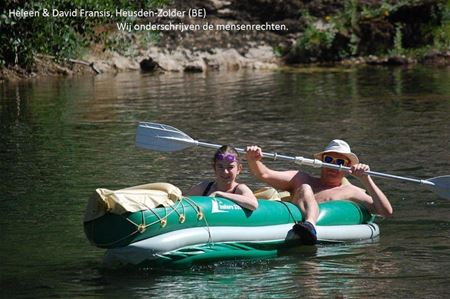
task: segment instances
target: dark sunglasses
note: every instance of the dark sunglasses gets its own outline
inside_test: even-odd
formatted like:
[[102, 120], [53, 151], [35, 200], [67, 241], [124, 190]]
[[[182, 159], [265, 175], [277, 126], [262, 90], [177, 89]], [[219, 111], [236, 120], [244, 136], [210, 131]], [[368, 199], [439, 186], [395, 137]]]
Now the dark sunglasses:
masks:
[[346, 159], [339, 158], [335, 158], [331, 156], [327, 155], [324, 155], [323, 160], [323, 162], [329, 163], [333, 163], [339, 165], [345, 165], [349, 163], [350, 162]]

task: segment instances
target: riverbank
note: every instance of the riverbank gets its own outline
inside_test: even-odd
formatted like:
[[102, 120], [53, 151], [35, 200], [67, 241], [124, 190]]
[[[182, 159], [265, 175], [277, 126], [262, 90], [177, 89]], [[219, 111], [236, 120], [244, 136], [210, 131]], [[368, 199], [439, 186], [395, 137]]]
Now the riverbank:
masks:
[[199, 72], [222, 71], [233, 71], [245, 69], [260, 70], [274, 70], [287, 67], [336, 66], [350, 67], [355, 66], [403, 66], [408, 67], [418, 64], [432, 65], [436, 67], [450, 67], [450, 52], [431, 51], [419, 60], [405, 55], [393, 56], [378, 56], [372, 55], [364, 57], [354, 57], [335, 62], [320, 62], [292, 65], [286, 64], [282, 57], [274, 55], [271, 46], [262, 45], [255, 48], [251, 48], [244, 56], [236, 50], [215, 48], [207, 52], [201, 51], [193, 51], [189, 49], [177, 49], [173, 51], [152, 46], [141, 55], [136, 57], [127, 57], [115, 52], [104, 53], [100, 56], [93, 54], [84, 56], [82, 60], [71, 60], [60, 62], [55, 61], [52, 57], [44, 56], [36, 56], [34, 67], [30, 71], [20, 67], [4, 68], [0, 70], [0, 82], [12, 82], [36, 78], [62, 76], [96, 75], [105, 73], [132, 72]]
[[150, 32], [138, 32], [119, 30], [114, 24], [96, 24], [91, 33], [96, 38], [75, 57], [32, 54], [32, 63], [19, 67], [17, 63], [3, 68], [0, 72], [0, 81], [10, 81], [45, 76], [110, 73], [128, 71], [161, 72], [201, 72], [246, 69], [275, 69], [287, 66], [310, 65], [400, 65], [429, 64], [440, 66], [450, 66], [450, 33], [449, 10], [443, 1], [397, 1], [392, 4], [379, 0], [332, 2], [323, 0], [310, 2], [286, 1], [282, 4], [274, 0], [242, 2], [235, 0], [185, 1], [175, 0], [167, 7], [175, 7], [180, 11], [186, 11], [193, 7], [202, 7], [207, 15], [207, 19], [179, 17], [154, 19], [158, 24], [181, 23], [196, 26], [207, 24], [214, 27], [239, 25], [272, 24], [275, 29], [283, 26], [289, 30], [206, 30]]

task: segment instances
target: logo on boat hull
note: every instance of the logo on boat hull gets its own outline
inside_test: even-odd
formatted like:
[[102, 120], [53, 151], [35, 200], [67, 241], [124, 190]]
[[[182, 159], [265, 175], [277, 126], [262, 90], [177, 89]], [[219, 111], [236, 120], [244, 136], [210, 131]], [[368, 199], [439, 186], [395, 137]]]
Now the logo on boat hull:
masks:
[[241, 209], [241, 207], [235, 204], [233, 204], [225, 203], [215, 198], [212, 199], [212, 204], [211, 213], [225, 213], [231, 210], [237, 210]]

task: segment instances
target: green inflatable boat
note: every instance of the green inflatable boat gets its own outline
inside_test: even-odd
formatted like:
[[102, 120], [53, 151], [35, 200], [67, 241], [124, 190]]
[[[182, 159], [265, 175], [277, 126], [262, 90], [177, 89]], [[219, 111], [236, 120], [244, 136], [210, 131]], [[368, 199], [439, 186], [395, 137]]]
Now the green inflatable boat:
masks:
[[[93, 197], [89, 200], [84, 222], [85, 235], [94, 246], [107, 249], [104, 263], [113, 267], [131, 265], [172, 268], [189, 267], [195, 264], [226, 260], [275, 257], [288, 248], [301, 245], [297, 237], [292, 231], [292, 227], [295, 222], [302, 221], [302, 216], [298, 208], [293, 204], [278, 200], [259, 199], [259, 207], [254, 211], [246, 210], [226, 198], [194, 196], [183, 197], [179, 189], [172, 185], [163, 183], [155, 183], [114, 191], [103, 189], [97, 189]], [[373, 239], [379, 235], [379, 228], [373, 221], [373, 217], [365, 208], [350, 201], [329, 201], [320, 205], [320, 214], [317, 224], [317, 233], [319, 245], [323, 243], [350, 242]]]

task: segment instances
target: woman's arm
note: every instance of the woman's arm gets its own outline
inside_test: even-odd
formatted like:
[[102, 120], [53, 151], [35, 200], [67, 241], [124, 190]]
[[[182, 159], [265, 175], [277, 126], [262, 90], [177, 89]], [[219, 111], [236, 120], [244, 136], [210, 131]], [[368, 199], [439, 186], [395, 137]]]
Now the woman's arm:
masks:
[[258, 202], [256, 198], [253, 193], [247, 185], [243, 184], [239, 184], [235, 192], [237, 193], [231, 193], [219, 191], [214, 192], [209, 196], [218, 196], [232, 200], [232, 201], [241, 206], [252, 211], [257, 209], [258, 207]]

